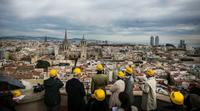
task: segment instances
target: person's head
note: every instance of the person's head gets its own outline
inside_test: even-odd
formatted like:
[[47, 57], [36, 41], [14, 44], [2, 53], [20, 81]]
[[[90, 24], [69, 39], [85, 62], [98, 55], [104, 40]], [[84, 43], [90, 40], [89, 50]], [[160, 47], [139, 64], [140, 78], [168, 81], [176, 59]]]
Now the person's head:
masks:
[[104, 69], [104, 68], [102, 64], [97, 64], [96, 68], [97, 72], [97, 74], [102, 74]]
[[173, 104], [177, 106], [182, 106], [184, 103], [184, 98], [183, 94], [179, 91], [172, 91], [170, 94], [170, 99]]
[[21, 94], [20, 90], [13, 90], [12, 93], [13, 97], [17, 97], [21, 96]]
[[80, 77], [81, 73], [81, 69], [77, 67], [73, 69], [73, 73], [75, 77]]
[[125, 74], [121, 71], [119, 71], [117, 75], [118, 79], [124, 79], [125, 78]]
[[94, 92], [94, 96], [97, 101], [103, 101], [105, 98], [106, 97], [105, 92], [103, 89], [96, 89]]
[[155, 75], [155, 71], [151, 69], [147, 69], [145, 73], [148, 78], [151, 77], [153, 77]]
[[121, 107], [126, 111], [131, 111], [131, 105], [129, 95], [125, 92], [121, 92], [119, 95], [119, 99], [121, 103]]
[[133, 73], [133, 68], [129, 66], [125, 68], [127, 69], [125, 71], [127, 76], [131, 76]]
[[58, 72], [57, 71], [56, 69], [51, 69], [49, 73], [49, 76], [52, 78], [56, 77]]

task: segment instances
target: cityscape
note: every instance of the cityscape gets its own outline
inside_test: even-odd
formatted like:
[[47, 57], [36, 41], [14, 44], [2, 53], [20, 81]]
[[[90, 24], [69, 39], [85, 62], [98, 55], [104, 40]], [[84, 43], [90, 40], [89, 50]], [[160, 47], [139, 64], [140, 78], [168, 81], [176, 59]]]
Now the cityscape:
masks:
[[[175, 20], [172, 23], [169, 19], [169, 24], [174, 23], [174, 26], [168, 26], [164, 26], [164, 27], [171, 27], [167, 30], [160, 27], [155, 28], [154, 25], [159, 26], [164, 25], [164, 21], [162, 25], [157, 22], [154, 23], [154, 17], [149, 17], [151, 23], [144, 20], [146, 22], [136, 27], [133, 26], [143, 21], [143, 19], [133, 22], [127, 19], [127, 22], [121, 21], [123, 22], [118, 21], [119, 24], [109, 24], [107, 17], [98, 19], [99, 15], [85, 20], [85, 18], [76, 18], [76, 14], [63, 17], [69, 22], [64, 22], [65, 25], [59, 22], [60, 18], [55, 22], [55, 18], [49, 16], [59, 16], [66, 13], [57, 13], [59, 7], [55, 6], [55, 11], [52, 15], [48, 15], [49, 19], [45, 20], [32, 17], [35, 13], [20, 15], [25, 11], [20, 9], [19, 17], [15, 22], [11, 23], [13, 18], [9, 18], [6, 22], [6, 17], [7, 15], [0, 11], [0, 31], [0, 75], [4, 75], [15, 79], [21, 82], [25, 87], [19, 91], [24, 96], [18, 100], [15, 107], [16, 111], [26, 111], [31, 109], [31, 111], [48, 111], [45, 106], [44, 100], [45, 88], [40, 90], [36, 88], [43, 87], [44, 81], [48, 79], [52, 70], [57, 70], [57, 76], [65, 86], [59, 89], [61, 98], [60, 107], [60, 111], [67, 111], [68, 103], [68, 95], [65, 88], [68, 81], [74, 78], [74, 69], [78, 68], [81, 70], [79, 79], [83, 84], [87, 99], [93, 94], [91, 87], [92, 78], [97, 74], [97, 67], [100, 63], [103, 67], [103, 72], [108, 80], [108, 83], [105, 87], [105, 92], [109, 97], [112, 96], [111, 86], [119, 79], [118, 76], [119, 71], [126, 73], [127, 67], [131, 67], [133, 71], [134, 84], [132, 88], [135, 101], [133, 105], [137, 107], [138, 111], [142, 111], [141, 104], [143, 92], [141, 88], [144, 83], [147, 80], [146, 73], [149, 68], [155, 72], [156, 87], [157, 111], [172, 111], [165, 108], [166, 105], [171, 105], [173, 101], [170, 97], [172, 91], [181, 91], [184, 95], [189, 95], [193, 89], [197, 90], [198, 99], [200, 97], [199, 93], [200, 89], [200, 45], [199, 28], [200, 24], [199, 19], [199, 15], [195, 13], [193, 14], [198, 16], [195, 21], [194, 18], [188, 19], [187, 23], [178, 25], [174, 22], [180, 20]], [[47, 29], [38, 32], [34, 29], [31, 32], [31, 28], [35, 28], [42, 27], [42, 23], [46, 24]], [[18, 10], [19, 6], [4, 0], [0, 0], [0, 3], [8, 5], [11, 4]], [[71, 19], [75, 22], [79, 21], [80, 25], [69, 23]], [[64, 6], [61, 4], [65, 1], [60, 0], [58, 4], [65, 10]], [[196, 28], [190, 30], [190, 25], [194, 23]], [[92, 22], [96, 20], [96, 25], [92, 24], [88, 25], [88, 21]], [[68, 7], [73, 9], [77, 5], [71, 4]], [[48, 24], [48, 20], [52, 23], [57, 23], [56, 26]], [[102, 11], [105, 16], [111, 17], [106, 12]], [[109, 25], [102, 24], [102, 19]], [[195, 0], [192, 0], [191, 4], [196, 4]], [[82, 6], [85, 2], [81, 2], [78, 6]], [[107, 12], [111, 10], [113, 6], [108, 10], [106, 5]], [[173, 27], [179, 28], [174, 30], [170, 28]], [[111, 108], [110, 111], [119, 111]], [[0, 8], [8, 12], [9, 10], [2, 8]], [[86, 22], [87, 26], [81, 26]], [[23, 1], [26, 4], [31, 6], [30, 4]], [[36, 9], [32, 9], [32, 12], [36, 11]], [[43, 17], [43, 15], [38, 14], [38, 16]], [[42, 11], [39, 7], [38, 5], [38, 10]], [[189, 110], [187, 111], [198, 111], [196, 110]], [[110, 13], [111, 15], [115, 15], [114, 13]], [[18, 24], [19, 20], [22, 24]], [[173, 39], [176, 35], [177, 39]], [[4, 92], [2, 89], [0, 94]], [[152, 24], [152, 27], [147, 25]], [[118, 27], [116, 30], [114, 26]], [[153, 29], [150, 31], [149, 27]], [[142, 32], [140, 28], [144, 29]], [[188, 38], [183, 36], [185, 34]], [[193, 104], [199, 104], [197, 102]], [[120, 2], [119, 4], [124, 4]], [[124, 41], [127, 37], [128, 39]]]

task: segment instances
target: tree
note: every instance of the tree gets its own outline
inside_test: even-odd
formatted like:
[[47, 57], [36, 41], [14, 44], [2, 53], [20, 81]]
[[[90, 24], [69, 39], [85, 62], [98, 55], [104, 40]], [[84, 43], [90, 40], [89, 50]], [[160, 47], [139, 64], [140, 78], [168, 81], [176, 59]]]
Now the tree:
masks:
[[44, 68], [45, 71], [48, 71], [48, 66], [49, 68], [50, 64], [48, 61], [41, 60], [38, 60], [36, 66], [36, 68]]

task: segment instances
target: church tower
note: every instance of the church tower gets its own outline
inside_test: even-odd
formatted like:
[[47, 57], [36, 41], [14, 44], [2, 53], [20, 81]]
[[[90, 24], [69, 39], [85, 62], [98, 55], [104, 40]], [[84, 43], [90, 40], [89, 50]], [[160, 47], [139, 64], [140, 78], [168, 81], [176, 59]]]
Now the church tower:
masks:
[[84, 34], [80, 44], [81, 48], [81, 53], [80, 58], [84, 60], [87, 59], [87, 45], [86, 41], [84, 37]]
[[64, 52], [68, 50], [69, 48], [69, 42], [67, 38], [67, 30], [65, 28], [65, 36], [62, 46]]
[[59, 50], [59, 54], [63, 55], [65, 58], [65, 59], [69, 58], [70, 47], [70, 43], [67, 37], [67, 31], [65, 28], [65, 32], [64, 39], [60, 46]]

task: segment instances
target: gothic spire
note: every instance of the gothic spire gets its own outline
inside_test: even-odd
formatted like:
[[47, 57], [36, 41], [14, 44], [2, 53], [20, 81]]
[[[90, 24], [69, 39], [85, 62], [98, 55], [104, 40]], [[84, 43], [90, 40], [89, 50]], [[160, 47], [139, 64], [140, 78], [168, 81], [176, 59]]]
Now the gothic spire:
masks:
[[85, 39], [84, 35], [85, 36], [83, 33], [83, 39], [82, 37], [83, 41]]
[[67, 29], [65, 29], [65, 40], [67, 40]]

